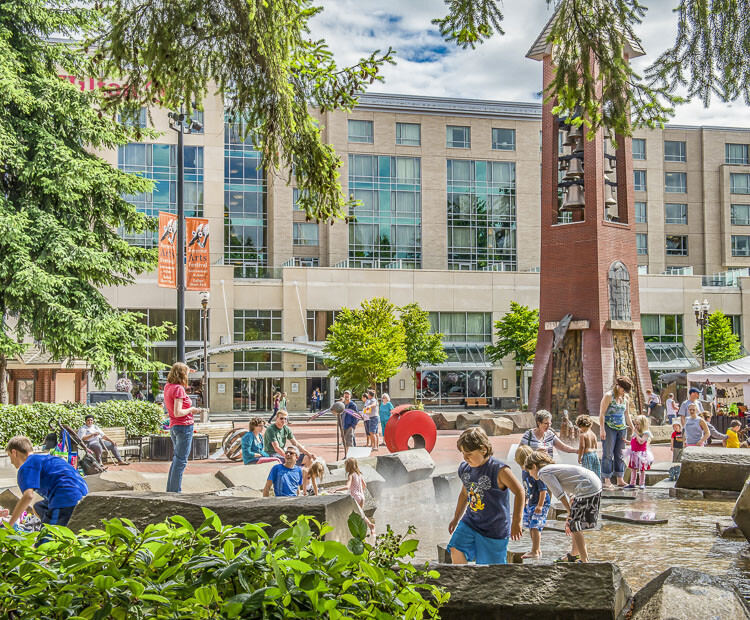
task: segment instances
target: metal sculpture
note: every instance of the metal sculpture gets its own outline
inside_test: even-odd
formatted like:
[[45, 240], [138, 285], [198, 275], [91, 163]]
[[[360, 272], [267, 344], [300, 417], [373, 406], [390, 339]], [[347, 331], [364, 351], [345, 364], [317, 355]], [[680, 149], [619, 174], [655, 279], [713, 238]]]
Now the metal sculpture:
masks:
[[409, 442], [413, 442], [413, 448], [423, 448], [430, 452], [434, 449], [437, 437], [437, 429], [435, 423], [429, 415], [421, 410], [414, 409], [412, 404], [405, 404], [393, 409], [385, 428], [385, 440], [388, 450], [393, 453], [411, 449]]

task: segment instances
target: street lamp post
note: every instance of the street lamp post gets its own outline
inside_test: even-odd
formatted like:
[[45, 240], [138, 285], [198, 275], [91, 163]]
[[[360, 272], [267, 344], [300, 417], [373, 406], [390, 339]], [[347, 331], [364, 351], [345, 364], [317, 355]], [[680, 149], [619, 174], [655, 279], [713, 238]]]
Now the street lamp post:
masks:
[[203, 399], [205, 408], [209, 409], [209, 397], [208, 356], [207, 348], [208, 340], [208, 303], [210, 296], [210, 292], [206, 291], [200, 293], [202, 310], [203, 352], [203, 374], [202, 383]]
[[191, 120], [183, 113], [169, 112], [169, 128], [178, 133], [177, 158], [177, 265], [177, 361], [184, 362], [185, 358], [185, 226], [184, 199], [184, 134], [202, 130], [202, 124]]
[[700, 326], [701, 342], [701, 365], [704, 369], [706, 365], [705, 340], [704, 330], [708, 323], [710, 304], [705, 298], [702, 303], [698, 300], [694, 300], [693, 307], [696, 319], [696, 324]]

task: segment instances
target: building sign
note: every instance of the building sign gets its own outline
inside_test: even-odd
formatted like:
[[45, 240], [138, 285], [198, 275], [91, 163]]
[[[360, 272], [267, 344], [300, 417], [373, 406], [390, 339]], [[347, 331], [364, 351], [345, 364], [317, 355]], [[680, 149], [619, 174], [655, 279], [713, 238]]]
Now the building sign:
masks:
[[202, 218], [186, 218], [186, 290], [193, 291], [210, 291], [209, 236], [209, 226], [208, 219]]
[[176, 288], [176, 249], [177, 227], [177, 217], [171, 213], [159, 212], [159, 225], [158, 234], [159, 238], [158, 247], [158, 285], [161, 287], [172, 288]]
[[[103, 90], [108, 94], [115, 96], [120, 95], [126, 87], [116, 82], [112, 82], [106, 78], [80, 77], [69, 75], [59, 74], [60, 78], [67, 81], [76, 86], [83, 92], [98, 90]], [[150, 86], [151, 82], [146, 82], [145, 87], [147, 90]]]

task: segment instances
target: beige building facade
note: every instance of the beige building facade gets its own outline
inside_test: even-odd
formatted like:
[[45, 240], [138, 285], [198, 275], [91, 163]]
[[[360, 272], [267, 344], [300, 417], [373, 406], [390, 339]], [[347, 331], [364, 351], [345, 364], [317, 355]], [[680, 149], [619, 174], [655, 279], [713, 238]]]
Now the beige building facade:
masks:
[[[461, 405], [466, 398], [509, 399], [517, 397], [516, 370], [512, 359], [494, 367], [483, 351], [492, 338], [492, 324], [507, 312], [513, 300], [536, 308], [539, 299], [540, 157], [541, 105], [375, 94], [363, 96], [354, 113], [329, 112], [318, 116], [324, 141], [332, 144], [342, 159], [341, 182], [345, 192], [360, 201], [353, 223], [313, 223], [295, 205], [296, 190], [284, 171], [268, 175], [257, 169], [257, 155], [238, 127], [226, 120], [220, 98], [209, 98], [202, 113], [203, 133], [186, 136], [186, 210], [209, 218], [211, 255], [209, 395], [211, 410], [223, 413], [268, 410], [275, 390], [286, 392], [290, 411], [306, 409], [315, 386], [332, 395], [339, 387], [329, 382], [321, 350], [326, 330], [338, 310], [381, 295], [399, 306], [416, 301], [431, 314], [435, 328], [444, 333], [450, 359], [438, 368], [423, 368], [418, 379], [425, 399], [434, 405]], [[741, 338], [750, 331], [750, 312], [745, 313], [750, 263], [750, 132], [740, 129], [671, 126], [662, 131], [636, 131], [634, 150], [642, 320], [652, 372], [679, 370], [698, 363], [690, 351], [699, 337], [692, 310], [693, 300], [703, 299], [732, 317], [733, 327]], [[176, 134], [168, 129], [166, 112], [154, 109], [144, 120], [165, 133], [152, 144], [130, 146], [100, 154], [114, 165], [152, 177], [160, 186], [153, 196], [132, 197], [138, 207], [152, 214], [174, 208]], [[155, 273], [129, 287], [105, 291], [117, 307], [144, 311], [153, 323], [169, 320], [177, 303], [175, 291], [158, 287]], [[200, 294], [187, 293], [189, 359], [199, 368], [203, 335], [199, 324]], [[404, 370], [384, 386], [396, 401], [414, 398], [411, 374]], [[173, 341], [156, 345], [155, 357], [170, 364], [176, 354]], [[151, 377], [139, 377], [145, 390]], [[134, 240], [149, 245], [153, 239]]]

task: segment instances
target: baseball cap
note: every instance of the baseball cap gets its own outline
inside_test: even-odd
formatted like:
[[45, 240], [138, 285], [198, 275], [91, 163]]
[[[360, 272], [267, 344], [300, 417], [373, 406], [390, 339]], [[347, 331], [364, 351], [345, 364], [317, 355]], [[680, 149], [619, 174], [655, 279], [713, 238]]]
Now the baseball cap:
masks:
[[700, 394], [700, 390], [694, 387], [691, 387], [689, 390], [689, 394], [694, 394], [692, 393], [699, 394]]

